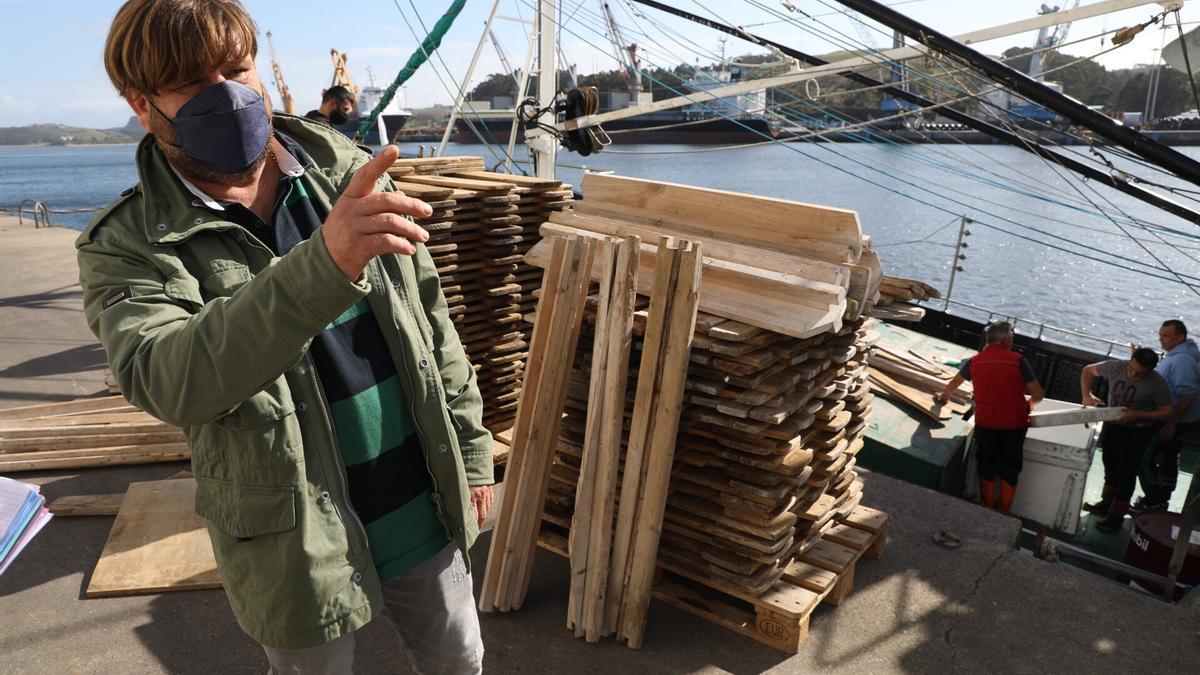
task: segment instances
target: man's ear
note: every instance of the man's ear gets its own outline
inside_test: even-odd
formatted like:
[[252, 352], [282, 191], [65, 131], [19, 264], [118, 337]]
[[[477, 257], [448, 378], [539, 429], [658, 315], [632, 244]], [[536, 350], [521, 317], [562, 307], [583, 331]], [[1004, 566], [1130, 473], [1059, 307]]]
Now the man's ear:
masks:
[[148, 100], [143, 93], [134, 90], [129, 90], [123, 96], [139, 121], [146, 133], [151, 133], [150, 118], [151, 110]]

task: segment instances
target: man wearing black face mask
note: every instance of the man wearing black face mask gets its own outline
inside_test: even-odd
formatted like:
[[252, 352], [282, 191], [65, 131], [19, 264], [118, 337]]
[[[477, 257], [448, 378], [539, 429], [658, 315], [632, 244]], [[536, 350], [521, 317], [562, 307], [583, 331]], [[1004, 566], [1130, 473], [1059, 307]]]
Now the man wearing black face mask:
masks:
[[76, 241], [85, 312], [125, 396], [142, 410], [184, 429], [191, 449], [196, 511], [206, 522], [227, 597], [242, 630], [263, 646], [272, 672], [352, 672], [356, 630], [388, 611], [423, 673], [479, 673], [483, 651], [466, 554], [491, 504], [491, 437], [483, 426], [480, 393], [447, 309], [423, 231], [409, 217], [430, 215], [430, 206], [397, 192], [385, 173], [399, 153], [390, 145], [373, 158], [327, 125], [272, 111], [254, 67], [257, 27], [238, 0], [128, 0], [114, 18], [105, 47], [105, 70], [148, 132], [135, 154], [140, 182], [97, 216]]
[[306, 118], [339, 127], [347, 122], [350, 116], [354, 111], [354, 95], [346, 88], [336, 84], [323, 92], [321, 106], [305, 114]]

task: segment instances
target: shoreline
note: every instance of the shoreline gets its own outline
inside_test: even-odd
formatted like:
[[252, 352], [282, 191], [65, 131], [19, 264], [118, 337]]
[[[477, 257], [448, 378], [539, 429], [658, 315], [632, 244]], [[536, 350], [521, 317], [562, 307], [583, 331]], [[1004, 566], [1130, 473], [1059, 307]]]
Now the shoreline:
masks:
[[99, 143], [68, 143], [64, 144], [36, 143], [0, 144], [0, 148], [26, 148], [43, 147], [48, 148], [52, 147], [73, 148], [104, 147], [133, 145], [134, 147], [141, 142], [132, 140], [127, 142]]

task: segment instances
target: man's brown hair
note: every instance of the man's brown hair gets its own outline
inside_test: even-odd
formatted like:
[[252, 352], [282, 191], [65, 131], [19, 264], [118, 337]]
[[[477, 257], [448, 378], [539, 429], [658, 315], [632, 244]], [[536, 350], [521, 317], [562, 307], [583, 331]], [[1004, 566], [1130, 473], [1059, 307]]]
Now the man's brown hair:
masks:
[[152, 94], [163, 88], [181, 84], [202, 73], [219, 69], [257, 54], [257, 26], [239, 0], [128, 0], [118, 11], [109, 30], [104, 51], [105, 68], [118, 93], [124, 95], [132, 90]]

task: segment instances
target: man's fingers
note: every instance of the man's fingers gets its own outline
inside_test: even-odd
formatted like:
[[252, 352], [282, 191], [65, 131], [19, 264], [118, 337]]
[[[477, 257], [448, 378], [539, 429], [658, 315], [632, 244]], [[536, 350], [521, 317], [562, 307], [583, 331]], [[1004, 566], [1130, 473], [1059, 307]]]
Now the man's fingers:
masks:
[[361, 215], [372, 215], [385, 212], [422, 218], [432, 215], [432, 208], [426, 203], [420, 200], [409, 197], [399, 192], [383, 192], [371, 194], [354, 203], [354, 213]]
[[429, 239], [428, 232], [408, 219], [392, 213], [382, 213], [358, 219], [360, 230], [363, 234], [369, 234], [386, 233], [405, 238], [411, 241], [423, 243]]
[[343, 195], [353, 198], [360, 198], [368, 196], [375, 191], [375, 185], [379, 178], [385, 174], [387, 170], [399, 156], [399, 151], [396, 145], [388, 145], [364, 165], [356, 171]]
[[404, 255], [413, 255], [416, 251], [415, 246], [412, 242], [403, 237], [381, 232], [370, 236], [372, 240], [372, 257], [388, 253], [392, 253]]

